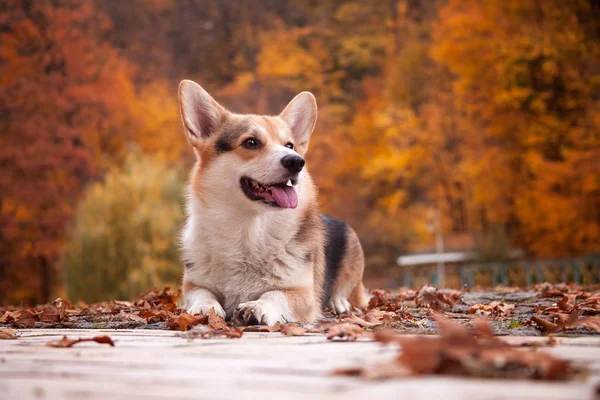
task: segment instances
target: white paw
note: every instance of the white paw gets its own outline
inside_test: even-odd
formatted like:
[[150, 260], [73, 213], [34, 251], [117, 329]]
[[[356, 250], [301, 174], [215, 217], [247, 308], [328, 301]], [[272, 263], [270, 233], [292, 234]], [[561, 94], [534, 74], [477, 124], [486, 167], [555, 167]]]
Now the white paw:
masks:
[[189, 307], [187, 309], [187, 313], [192, 314], [198, 314], [209, 315], [211, 308], [214, 308], [215, 315], [219, 316], [225, 319], [226, 314], [223, 308], [219, 303], [215, 302], [216, 303], [202, 304], [198, 303], [194, 303]]
[[332, 296], [330, 299], [328, 304], [331, 309], [337, 314], [349, 313], [352, 309], [352, 307], [347, 299], [343, 297], [339, 296]]
[[284, 322], [281, 313], [280, 307], [279, 307], [271, 302], [263, 300], [258, 300], [254, 301], [251, 301], [239, 304], [234, 312], [233, 317], [236, 320], [245, 325], [255, 325], [262, 324], [270, 326], [274, 325], [278, 322]]

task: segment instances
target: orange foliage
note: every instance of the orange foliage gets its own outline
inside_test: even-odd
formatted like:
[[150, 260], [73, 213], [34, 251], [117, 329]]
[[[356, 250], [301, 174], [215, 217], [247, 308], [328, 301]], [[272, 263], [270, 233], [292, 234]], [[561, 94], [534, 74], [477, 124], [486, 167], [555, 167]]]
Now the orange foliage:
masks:
[[521, 247], [533, 257], [560, 257], [586, 254], [600, 249], [600, 79], [597, 1], [472, 0], [302, 1], [208, 1], [142, 0], [93, 2], [82, 0], [31, 1], [7, 0], [0, 5], [0, 289], [0, 301], [44, 301], [56, 283], [54, 265], [63, 245], [64, 233], [84, 186], [120, 164], [132, 145], [172, 163], [193, 161], [181, 131], [176, 100], [177, 81], [184, 77], [198, 80], [235, 112], [277, 113], [299, 90], [313, 90], [319, 102], [319, 120], [309, 154], [309, 165], [321, 190], [322, 210], [346, 219], [356, 227], [365, 245], [369, 265], [389, 266], [400, 252], [414, 245], [433, 242], [426, 223], [433, 208], [441, 211], [443, 232], [485, 236], [500, 231], [512, 246]]

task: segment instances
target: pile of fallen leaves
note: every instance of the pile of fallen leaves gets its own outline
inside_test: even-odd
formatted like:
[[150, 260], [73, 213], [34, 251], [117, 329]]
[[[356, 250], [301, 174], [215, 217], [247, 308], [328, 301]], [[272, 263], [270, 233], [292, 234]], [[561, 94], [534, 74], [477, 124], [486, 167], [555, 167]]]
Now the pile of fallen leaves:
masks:
[[565, 379], [575, 371], [568, 362], [545, 353], [524, 350], [511, 345], [495, 337], [489, 324], [482, 321], [475, 321], [472, 328], [451, 321], [436, 315], [434, 318], [438, 326], [440, 337], [405, 337], [388, 330], [374, 330], [374, 340], [384, 343], [395, 343], [401, 345], [401, 351], [395, 360], [371, 366], [367, 368], [352, 368], [335, 370], [333, 374], [359, 376], [369, 379], [398, 378], [416, 375], [437, 374], [492, 378], [521, 378], [550, 380]]
[[550, 333], [580, 329], [588, 329], [596, 332], [600, 332], [600, 290], [590, 291], [575, 285], [560, 284], [554, 285], [545, 284], [540, 287], [541, 291], [539, 297], [544, 298], [561, 298], [556, 303], [550, 306], [540, 307], [535, 311], [537, 315], [531, 316], [531, 321], [543, 329], [545, 333]]
[[23, 309], [6, 309], [0, 318], [0, 324], [5, 324], [17, 328], [164, 328], [184, 331], [194, 326], [202, 324], [207, 326], [218, 336], [240, 337], [241, 333], [230, 333], [234, 330], [221, 318], [213, 314], [209, 315], [190, 315], [178, 307], [177, 302], [181, 294], [167, 287], [162, 290], [154, 289], [149, 291], [134, 302], [128, 301], [116, 301], [104, 302], [90, 305], [82, 303], [75, 305], [68, 301], [60, 298], [49, 304]]
[[[239, 338], [247, 331], [276, 332], [291, 336], [314, 334], [326, 335], [331, 340], [355, 340], [359, 338], [371, 339], [373, 330], [386, 329], [412, 333], [435, 333], [433, 315], [439, 313], [464, 324], [477, 318], [487, 318], [497, 331], [504, 334], [538, 334], [536, 328], [541, 328], [547, 333], [563, 331], [570, 332], [600, 332], [600, 291], [573, 285], [553, 285], [545, 284], [536, 286], [528, 291], [518, 290], [471, 293], [465, 290], [440, 290], [426, 285], [417, 291], [408, 289], [395, 291], [372, 289], [368, 307], [362, 310], [355, 310], [349, 315], [337, 316], [326, 309], [322, 319], [312, 324], [278, 324], [272, 327], [258, 326], [241, 326], [232, 322], [227, 322], [213, 313], [209, 315], [190, 315], [177, 305], [181, 293], [168, 288], [150, 290], [135, 301], [108, 301], [95, 304], [73, 303], [60, 298], [51, 303], [25, 309], [9, 308], [0, 309], [0, 327], [19, 328], [73, 328], [92, 329], [96, 328], [116, 329], [123, 328], [168, 329], [180, 331], [188, 338]], [[0, 337], [14, 338], [17, 334], [4, 332]]]

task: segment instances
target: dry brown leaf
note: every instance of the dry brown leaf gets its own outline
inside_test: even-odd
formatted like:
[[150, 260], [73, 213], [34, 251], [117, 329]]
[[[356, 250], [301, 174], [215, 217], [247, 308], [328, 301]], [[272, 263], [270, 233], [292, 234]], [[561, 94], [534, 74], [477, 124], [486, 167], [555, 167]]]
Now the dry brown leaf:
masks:
[[413, 337], [404, 337], [387, 331], [375, 331], [374, 338], [383, 343], [395, 342], [401, 344], [401, 351], [395, 363], [375, 364], [372, 368], [339, 370], [334, 371], [335, 374], [349, 374], [375, 379], [395, 377], [403, 377], [408, 375], [439, 374], [499, 378], [563, 379], [573, 372], [568, 362], [543, 353], [521, 351], [494, 337], [491, 328], [481, 321], [476, 321], [475, 325], [476, 335], [468, 328], [436, 315], [440, 338]]
[[52, 304], [51, 304], [44, 306], [44, 307], [42, 311], [39, 315], [39, 317], [40, 321], [45, 322], [60, 322], [61, 320], [61, 314], [59, 308]]
[[555, 332], [559, 327], [558, 325], [543, 318], [534, 315], [530, 319], [534, 322], [544, 330], [546, 334]]
[[230, 328], [229, 327], [225, 330], [214, 330], [206, 326], [199, 325], [191, 330], [180, 334], [182, 338], [183, 337], [190, 339], [199, 338], [203, 339], [222, 338], [220, 337], [229, 338], [242, 338], [244, 331], [244, 327]]
[[381, 325], [384, 323], [382, 322], [377, 320], [372, 322], [367, 321], [364, 319], [356, 315], [352, 314], [350, 315], [344, 316], [340, 318], [341, 322], [350, 323], [352, 323], [358, 325], [362, 327], [371, 327]]
[[282, 334], [289, 336], [302, 336], [306, 333], [306, 329], [305, 329], [301, 327], [296, 323], [289, 323], [287, 324], [279, 324], [279, 328]]
[[146, 310], [144, 309], [139, 311], [139, 315], [147, 320], [148, 323], [154, 323], [160, 321], [167, 321], [165, 320], [176, 318], [174, 314], [169, 311], [165, 310]]
[[388, 304], [399, 300], [398, 295], [393, 294], [392, 292], [388, 290], [375, 289], [371, 291], [372, 296], [369, 301], [368, 308], [373, 308], [385, 306]]
[[347, 339], [349, 341], [355, 341], [358, 337], [362, 335], [364, 331], [360, 326], [354, 324], [348, 323], [341, 323], [330, 326], [327, 330], [327, 339], [330, 340], [337, 338]]
[[36, 313], [31, 310], [23, 310], [25, 311], [20, 311], [18, 317], [16, 317], [12, 323], [15, 326], [19, 328], [35, 328], [35, 321], [39, 321], [39, 317]]
[[567, 328], [575, 328], [579, 326], [584, 326], [597, 332], [600, 332], [600, 315], [596, 315], [592, 316], [586, 316], [582, 318], [575, 321], [572, 321], [564, 326]]
[[264, 325], [258, 326], [246, 326], [242, 327], [243, 331], [246, 332], [276, 332], [280, 330], [280, 324], [275, 324], [277, 325], [269, 326]]
[[562, 299], [557, 303], [557, 307], [561, 310], [566, 311], [571, 311], [573, 308], [575, 300], [576, 295], [570, 295], [564, 294]]
[[457, 291], [450, 292], [449, 296], [440, 292], [436, 288], [425, 285], [416, 294], [415, 302], [417, 306], [422, 307], [430, 308], [434, 310], [440, 310], [444, 307], [450, 306], [461, 301], [461, 292]]
[[201, 314], [195, 315], [191, 315], [183, 311], [179, 316], [174, 316], [168, 319], [167, 320], [167, 325], [170, 329], [177, 330], [186, 331], [190, 327], [200, 324], [207, 324], [209, 317]]
[[216, 330], [223, 330], [228, 329], [228, 327], [224, 319], [221, 317], [215, 314], [214, 308], [211, 308], [209, 312], [208, 320], [208, 324], [211, 329]]
[[68, 348], [78, 343], [85, 342], [95, 342], [101, 344], [108, 344], [112, 347], [114, 347], [114, 343], [109, 336], [97, 336], [92, 338], [76, 339], [68, 339], [66, 335], [60, 341], [52, 342], [47, 343], [46, 346], [52, 347], [63, 348]]
[[13, 330], [9, 328], [7, 329], [0, 329], [0, 340], [12, 339], [16, 339], [19, 337], [14, 330]]

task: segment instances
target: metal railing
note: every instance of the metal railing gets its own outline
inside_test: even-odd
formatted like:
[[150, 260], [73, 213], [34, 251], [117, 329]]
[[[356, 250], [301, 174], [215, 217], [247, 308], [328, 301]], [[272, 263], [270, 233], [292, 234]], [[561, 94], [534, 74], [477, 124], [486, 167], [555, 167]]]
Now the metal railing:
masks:
[[[537, 283], [548, 282], [554, 283], [559, 282], [572, 282], [580, 284], [593, 284], [600, 283], [600, 258], [578, 258], [572, 259], [533, 261], [519, 261], [499, 263], [478, 263], [446, 264], [445, 269], [445, 287], [458, 288], [465, 286], [469, 288], [477, 287], [513, 286], [530, 286]], [[425, 284], [438, 285], [439, 279], [436, 265], [402, 266], [402, 282], [405, 287], [419, 287]]]

